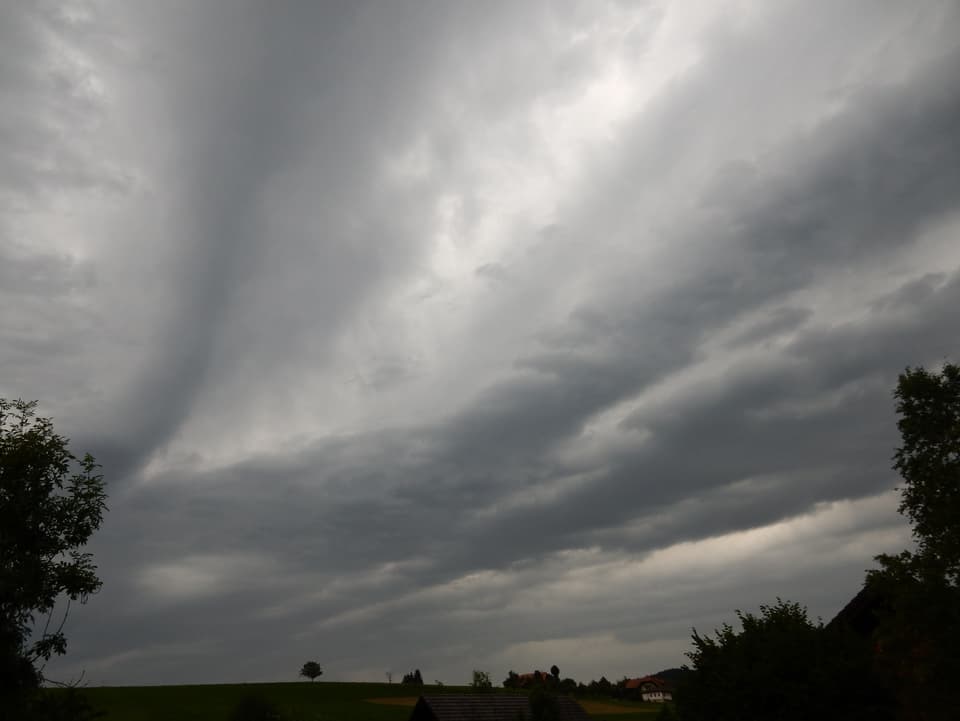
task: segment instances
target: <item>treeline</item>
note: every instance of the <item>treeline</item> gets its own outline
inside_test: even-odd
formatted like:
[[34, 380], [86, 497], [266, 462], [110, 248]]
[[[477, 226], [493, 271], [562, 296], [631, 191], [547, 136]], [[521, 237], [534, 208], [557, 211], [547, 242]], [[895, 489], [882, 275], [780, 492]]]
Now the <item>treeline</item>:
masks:
[[[588, 683], [578, 682], [572, 678], [560, 678], [559, 669], [554, 665], [549, 673], [538, 671], [521, 675], [511, 670], [503, 683], [503, 688], [514, 689], [541, 689], [575, 696], [601, 696], [619, 699], [639, 699], [640, 689], [628, 687], [628, 676], [612, 683], [604, 675], [598, 680], [592, 680]], [[678, 684], [690, 670], [682, 668], [670, 668], [651, 675], [664, 681], [672, 687]]]

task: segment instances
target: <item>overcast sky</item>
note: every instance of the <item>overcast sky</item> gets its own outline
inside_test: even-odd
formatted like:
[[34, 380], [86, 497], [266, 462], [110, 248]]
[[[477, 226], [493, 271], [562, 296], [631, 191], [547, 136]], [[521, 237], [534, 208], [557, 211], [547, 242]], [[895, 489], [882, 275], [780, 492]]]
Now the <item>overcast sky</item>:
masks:
[[908, 545], [889, 462], [897, 442], [891, 391], [903, 366], [957, 360], [960, 296], [960, 9], [955, 2], [664, 1], [578, 2], [23, 2], [2, 0], [0, 30], [0, 396], [36, 398], [77, 452], [90, 451], [103, 463], [111, 511], [91, 544], [105, 585], [68, 623], [69, 655], [47, 670], [97, 684], [293, 680], [304, 660], [317, 659], [329, 680], [374, 680], [420, 668], [426, 681], [467, 682], [473, 667], [495, 678], [552, 665], [579, 680], [640, 675], [684, 662], [692, 626], [704, 631], [778, 596], [805, 603], [812, 615], [830, 619], [858, 589], [874, 555]]

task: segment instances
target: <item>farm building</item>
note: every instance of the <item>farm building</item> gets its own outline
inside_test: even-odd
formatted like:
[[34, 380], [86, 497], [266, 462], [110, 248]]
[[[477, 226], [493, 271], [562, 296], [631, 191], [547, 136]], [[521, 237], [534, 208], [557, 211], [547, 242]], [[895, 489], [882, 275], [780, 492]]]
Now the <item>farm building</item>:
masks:
[[664, 702], [672, 700], [672, 691], [670, 686], [667, 682], [660, 678], [655, 676], [647, 676], [642, 678], [628, 679], [625, 685], [626, 689], [636, 695], [642, 700], [646, 702]]
[[[531, 711], [528, 696], [520, 695], [471, 694], [464, 695], [420, 696], [409, 721], [515, 721], [519, 718], [531, 719]], [[590, 717], [580, 705], [571, 698], [560, 696], [555, 698], [557, 706], [557, 721], [590, 721]]]
[[523, 688], [554, 680], [548, 673], [536, 670], [531, 673], [522, 673], [518, 675], [518, 687]]

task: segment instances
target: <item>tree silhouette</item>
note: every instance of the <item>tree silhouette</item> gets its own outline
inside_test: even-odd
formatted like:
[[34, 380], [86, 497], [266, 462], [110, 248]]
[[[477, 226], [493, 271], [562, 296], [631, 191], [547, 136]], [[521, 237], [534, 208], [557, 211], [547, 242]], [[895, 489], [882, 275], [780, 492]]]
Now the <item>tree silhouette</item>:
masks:
[[301, 676], [309, 678], [312, 682], [323, 673], [321, 666], [315, 661], [308, 661], [303, 666], [300, 671]]
[[[43, 679], [44, 664], [53, 656], [65, 654], [67, 645], [64, 628], [72, 601], [84, 602], [102, 586], [90, 553], [80, 552], [100, 525], [106, 508], [104, 484], [94, 458], [88, 454], [80, 460], [69, 451], [68, 439], [55, 433], [51, 419], [35, 417], [37, 402], [0, 400], [0, 684], [9, 705], [26, 703]], [[62, 618], [53, 618], [58, 600], [67, 597]]]
[[878, 625], [873, 634], [877, 663], [890, 687], [896, 690], [901, 718], [951, 718], [960, 704], [960, 686], [956, 682], [960, 670], [960, 567], [960, 366], [946, 363], [938, 374], [922, 368], [908, 368], [899, 377], [895, 395], [901, 443], [894, 457], [894, 467], [903, 478], [900, 511], [910, 519], [917, 550], [876, 557], [882, 568], [869, 572], [865, 591], [879, 602]]

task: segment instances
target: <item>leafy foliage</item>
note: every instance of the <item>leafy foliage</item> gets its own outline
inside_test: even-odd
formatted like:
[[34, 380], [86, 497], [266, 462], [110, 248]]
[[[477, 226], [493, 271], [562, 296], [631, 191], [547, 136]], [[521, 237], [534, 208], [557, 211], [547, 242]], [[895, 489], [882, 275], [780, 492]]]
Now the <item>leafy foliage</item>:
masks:
[[421, 673], [419, 669], [415, 669], [413, 672], [405, 674], [401, 682], [402, 684], [422, 686], [424, 684]]
[[[50, 419], [36, 417], [36, 402], [0, 400], [0, 657], [0, 685], [15, 692], [37, 687], [42, 679], [43, 664], [53, 656], [65, 653], [67, 644], [63, 630], [71, 602], [83, 602], [101, 586], [91, 554], [81, 550], [101, 523], [106, 506], [104, 484], [95, 461], [89, 454], [78, 460], [68, 449], [68, 440], [55, 433]], [[58, 623], [53, 620], [58, 600], [66, 596], [66, 609]], [[38, 633], [33, 624], [44, 617], [43, 626]]]
[[878, 625], [874, 632], [876, 665], [890, 687], [896, 690], [900, 718], [941, 719], [953, 718], [960, 703], [960, 689], [955, 682], [960, 672], [960, 657], [955, 650], [960, 646], [960, 365], [945, 364], [940, 373], [931, 373], [923, 368], [907, 369], [900, 376], [895, 394], [902, 443], [894, 457], [894, 466], [904, 480], [900, 510], [911, 520], [917, 551], [904, 551], [895, 556], [877, 556], [881, 568], [868, 572], [867, 587], [874, 598], [883, 600], [878, 609]]
[[323, 673], [321, 665], [315, 661], [307, 661], [300, 670], [300, 676], [309, 678], [312, 682]]
[[901, 511], [911, 520], [918, 545], [918, 552], [943, 565], [944, 570], [955, 584], [960, 573], [960, 366], [947, 363], [939, 374], [930, 372], [921, 367], [914, 369], [908, 368], [900, 375], [895, 394], [902, 444], [894, 456], [894, 467], [903, 477]]
[[587, 687], [589, 692], [592, 693], [602, 695], [610, 695], [615, 687], [604, 675], [598, 680], [591, 680]]
[[687, 653], [694, 669], [677, 691], [677, 706], [680, 717], [686, 721], [748, 721], [774, 718], [786, 721], [820, 718], [883, 718], [877, 708], [881, 695], [872, 683], [866, 649], [846, 645], [844, 637], [810, 621], [805, 608], [796, 603], [778, 599], [775, 605], [760, 605], [760, 615], [736, 611], [742, 628], [739, 632], [726, 623], [712, 637], [693, 632], [694, 649]]

